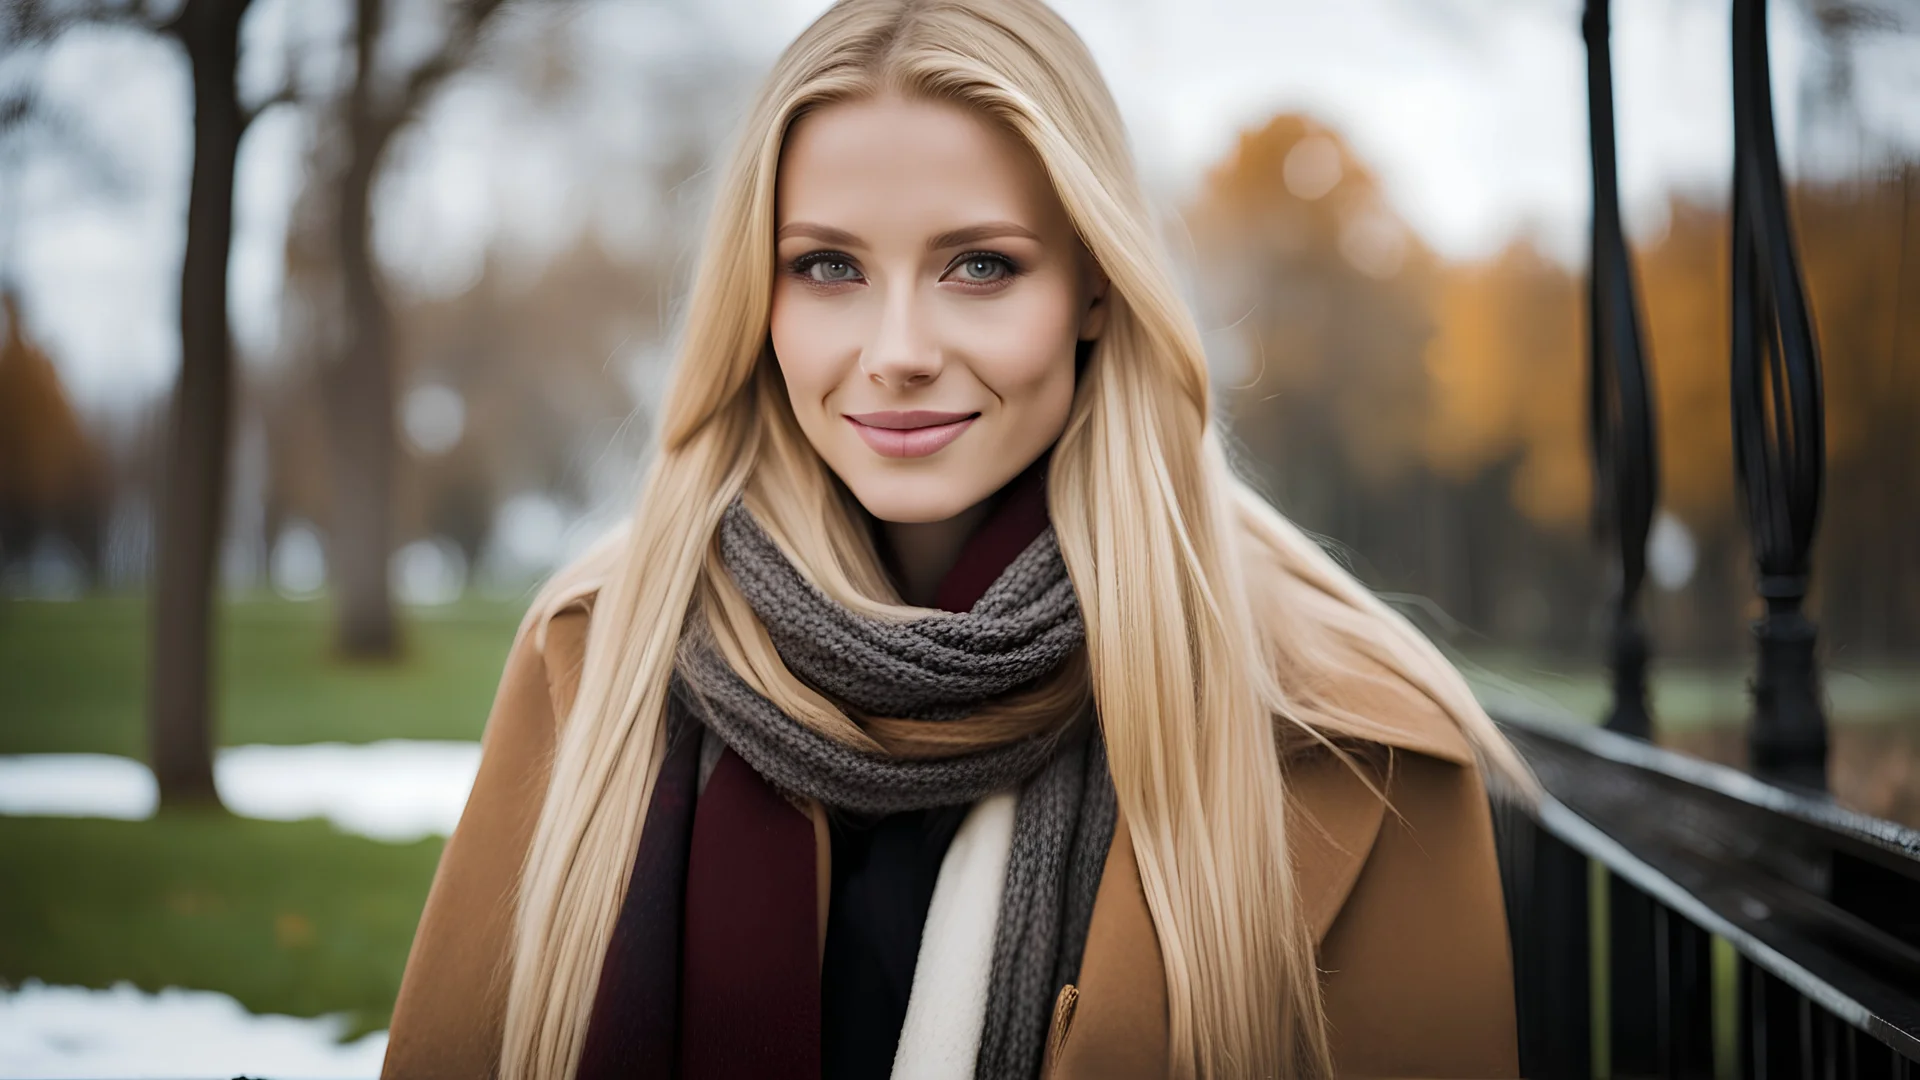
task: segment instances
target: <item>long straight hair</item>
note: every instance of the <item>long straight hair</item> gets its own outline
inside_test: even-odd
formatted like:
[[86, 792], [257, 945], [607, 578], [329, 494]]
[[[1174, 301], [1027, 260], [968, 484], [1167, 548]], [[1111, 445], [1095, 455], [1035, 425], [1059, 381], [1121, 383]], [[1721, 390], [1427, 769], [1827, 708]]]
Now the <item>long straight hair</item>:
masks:
[[797, 427], [769, 344], [776, 168], [789, 126], [809, 109], [885, 95], [962, 104], [1020, 137], [1044, 168], [1087, 249], [1110, 279], [1108, 323], [1088, 358], [1050, 467], [1048, 509], [1086, 621], [1085, 670], [1165, 966], [1172, 1076], [1328, 1076], [1332, 1069], [1312, 943], [1290, 871], [1279, 734], [1341, 709], [1315, 693], [1329, 667], [1363, 655], [1446, 708], [1492, 772], [1525, 773], [1455, 671], [1438, 652], [1235, 475], [1211, 420], [1209, 377], [1197, 327], [1176, 289], [1136, 178], [1119, 114], [1083, 42], [1041, 0], [840, 0], [788, 46], [763, 86], [720, 186], [686, 315], [657, 447], [629, 524], [555, 579], [534, 612], [592, 594], [592, 617], [577, 697], [559, 733], [550, 782], [520, 882], [501, 1069], [510, 1080], [572, 1077], [664, 746], [665, 697], [677, 645], [690, 626], [711, 634], [741, 675], [793, 718], [849, 745], [886, 750], [885, 741], [790, 674], [717, 559], [713, 540], [724, 507], [741, 494], [782, 550], [835, 601], [877, 618], [914, 617], [892, 588], [854, 505]]

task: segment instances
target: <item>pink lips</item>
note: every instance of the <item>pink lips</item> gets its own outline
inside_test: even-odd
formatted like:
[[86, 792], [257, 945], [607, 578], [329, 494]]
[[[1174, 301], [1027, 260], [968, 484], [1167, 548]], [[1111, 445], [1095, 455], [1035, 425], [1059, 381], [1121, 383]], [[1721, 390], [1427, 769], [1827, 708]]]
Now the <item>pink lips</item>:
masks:
[[883, 411], [859, 414], [844, 414], [859, 435], [874, 450], [883, 456], [905, 458], [931, 455], [959, 437], [980, 414], [913, 410], [909, 411]]

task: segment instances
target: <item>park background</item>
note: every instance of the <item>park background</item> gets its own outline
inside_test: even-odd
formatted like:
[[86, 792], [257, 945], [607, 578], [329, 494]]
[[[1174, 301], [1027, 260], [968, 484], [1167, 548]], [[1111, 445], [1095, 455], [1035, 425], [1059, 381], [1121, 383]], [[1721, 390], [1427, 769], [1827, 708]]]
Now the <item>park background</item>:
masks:
[[[630, 506], [718, 153], [761, 72], [822, 5], [818, 0], [255, 0], [249, 4], [0, 2], [0, 876], [0, 1075], [372, 1075], [409, 941], [444, 834], [458, 814], [501, 659], [536, 583]], [[1355, 0], [1340, 4], [1060, 0], [1107, 74], [1207, 339], [1220, 414], [1264, 489], [1455, 656], [1483, 688], [1591, 720], [1604, 712], [1607, 560], [1591, 536], [1584, 300], [1589, 197], [1584, 55], [1576, 0]], [[1866, 812], [1920, 826], [1920, 73], [1920, 11], [1894, 0], [1784, 0], [1773, 4], [1774, 107], [1826, 381], [1828, 478], [1813, 572], [1838, 798]], [[1732, 147], [1727, 3], [1641, 0], [1616, 9], [1613, 36], [1623, 198], [1653, 373], [1662, 502], [1649, 541], [1654, 714], [1661, 742], [1740, 765], [1756, 600], [1730, 441], [1728, 185]], [[169, 410], [183, 361], [181, 306], [207, 294], [184, 273], [196, 128], [192, 19], [226, 6], [239, 19], [228, 311], [230, 440], [219, 450], [208, 690], [154, 684], [155, 655], [194, 658], [196, 637], [155, 612], [171, 498]], [[166, 759], [212, 759], [208, 789]]]

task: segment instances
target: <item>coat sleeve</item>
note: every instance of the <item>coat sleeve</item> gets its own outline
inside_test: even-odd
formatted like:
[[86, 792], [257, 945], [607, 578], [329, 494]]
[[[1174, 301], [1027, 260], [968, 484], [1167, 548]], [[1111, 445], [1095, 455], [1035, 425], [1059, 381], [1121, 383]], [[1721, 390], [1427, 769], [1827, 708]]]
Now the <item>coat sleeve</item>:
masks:
[[572, 610], [549, 620], [545, 651], [535, 646], [533, 621], [523, 626], [512, 646], [483, 735], [480, 767], [460, 820], [443, 851], [411, 948], [394, 1010], [382, 1076], [387, 1078], [486, 1077], [497, 1073], [510, 965], [510, 934], [520, 871], [545, 794], [556, 731], [555, 716], [565, 711], [573, 674], [568, 657], [578, 660], [586, 613]]
[[1343, 1077], [1513, 1077], [1518, 1075], [1516, 1022], [1509, 940], [1488, 801], [1477, 769], [1416, 753], [1394, 753], [1386, 791], [1391, 805], [1361, 874], [1323, 942], [1320, 959], [1337, 1074]]

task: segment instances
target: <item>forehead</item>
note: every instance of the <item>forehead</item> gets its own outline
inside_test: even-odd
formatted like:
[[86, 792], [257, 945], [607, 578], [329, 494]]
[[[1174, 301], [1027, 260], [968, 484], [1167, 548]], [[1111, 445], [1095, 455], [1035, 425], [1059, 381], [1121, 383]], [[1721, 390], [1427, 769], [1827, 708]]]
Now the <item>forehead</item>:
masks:
[[797, 219], [846, 229], [876, 242], [884, 232], [936, 232], [974, 221], [1003, 219], [1031, 225], [1037, 231], [1065, 226], [1066, 215], [1035, 155], [1018, 137], [969, 108], [956, 104], [887, 97], [827, 105], [805, 115], [790, 128], [782, 150], [777, 183], [777, 217], [781, 224]]

